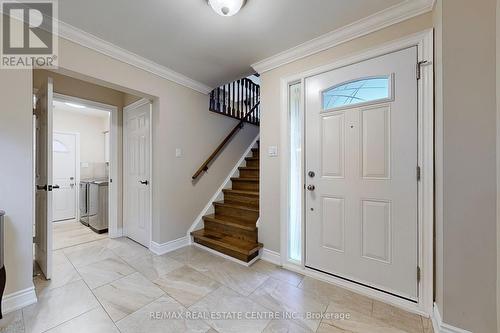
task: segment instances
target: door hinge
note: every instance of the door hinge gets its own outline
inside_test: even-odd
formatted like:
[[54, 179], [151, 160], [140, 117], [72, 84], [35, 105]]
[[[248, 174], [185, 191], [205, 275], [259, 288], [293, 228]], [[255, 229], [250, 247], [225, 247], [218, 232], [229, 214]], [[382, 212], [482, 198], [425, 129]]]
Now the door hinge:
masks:
[[421, 79], [422, 71], [422, 66], [428, 63], [428, 61], [424, 60], [426, 61], [419, 61], [416, 65], [416, 79], [419, 80]]
[[416, 168], [416, 175], [417, 181], [420, 181], [421, 179], [421, 168], [422, 167], [418, 166]]
[[420, 282], [421, 278], [421, 270], [419, 266], [417, 266], [417, 282]]

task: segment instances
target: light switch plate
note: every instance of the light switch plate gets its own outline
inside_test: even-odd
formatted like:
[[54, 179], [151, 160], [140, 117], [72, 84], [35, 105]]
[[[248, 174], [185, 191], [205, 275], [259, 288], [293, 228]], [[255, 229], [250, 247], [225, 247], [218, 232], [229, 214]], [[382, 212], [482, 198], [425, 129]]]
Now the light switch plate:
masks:
[[176, 158], [178, 158], [182, 157], [182, 149], [180, 148], [176, 148], [175, 153]]
[[268, 156], [271, 157], [277, 157], [278, 155], [278, 147], [276, 146], [269, 146], [268, 149]]

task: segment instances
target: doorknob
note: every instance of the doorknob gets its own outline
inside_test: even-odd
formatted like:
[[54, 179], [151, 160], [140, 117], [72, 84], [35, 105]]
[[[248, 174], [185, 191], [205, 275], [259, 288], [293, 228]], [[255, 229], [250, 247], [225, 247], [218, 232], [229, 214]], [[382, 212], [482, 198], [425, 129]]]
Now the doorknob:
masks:
[[313, 185], [308, 185], [307, 188], [307, 190], [312, 191], [314, 191], [315, 190], [315, 186]]
[[146, 181], [139, 181], [140, 183], [144, 185], [148, 185], [149, 184], [148, 180], [144, 180]]

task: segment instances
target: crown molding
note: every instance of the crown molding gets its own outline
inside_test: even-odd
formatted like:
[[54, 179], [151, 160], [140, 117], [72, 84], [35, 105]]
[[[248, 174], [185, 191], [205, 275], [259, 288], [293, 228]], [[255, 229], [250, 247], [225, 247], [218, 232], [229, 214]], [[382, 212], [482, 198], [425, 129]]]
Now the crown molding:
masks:
[[59, 20], [58, 35], [63, 38], [125, 63], [156, 75], [163, 78], [171, 81], [204, 94], [208, 94], [212, 88], [200, 82], [194, 80], [170, 69], [120, 47], [70, 25]]
[[255, 71], [261, 74], [281, 66], [320, 52], [349, 41], [366, 35], [430, 11], [433, 9], [435, 0], [408, 0], [345, 26], [313, 39], [275, 55], [252, 64]]

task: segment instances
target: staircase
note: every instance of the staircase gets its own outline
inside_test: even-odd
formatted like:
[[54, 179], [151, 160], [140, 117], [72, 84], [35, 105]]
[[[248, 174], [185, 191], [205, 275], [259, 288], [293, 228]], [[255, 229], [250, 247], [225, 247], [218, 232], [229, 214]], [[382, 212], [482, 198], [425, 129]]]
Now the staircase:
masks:
[[[223, 190], [224, 199], [220, 202], [213, 202], [215, 213], [203, 217], [204, 229], [191, 232], [194, 242], [247, 263], [257, 257], [263, 245], [258, 242], [258, 233], [256, 224], [259, 216], [259, 141], [256, 148], [252, 148], [252, 156], [245, 159], [246, 167], [239, 167], [239, 177], [231, 178], [232, 188]], [[210, 93], [209, 110], [221, 115], [239, 120], [239, 122], [194, 174], [192, 180], [194, 184], [207, 171], [214, 161], [223, 151], [227, 145], [245, 125], [260, 126], [260, 85], [256, 83], [258, 74], [254, 77], [244, 78], [222, 86], [215, 89]]]
[[248, 263], [258, 255], [259, 251], [263, 246], [258, 240], [258, 232], [256, 224], [259, 217], [259, 148], [253, 148], [251, 157], [246, 157], [246, 167], [239, 167], [239, 177], [231, 178], [232, 188], [223, 190], [224, 198], [223, 202], [213, 202], [215, 213], [203, 217], [204, 223], [204, 229], [198, 230], [191, 233], [195, 242], [227, 255]]

